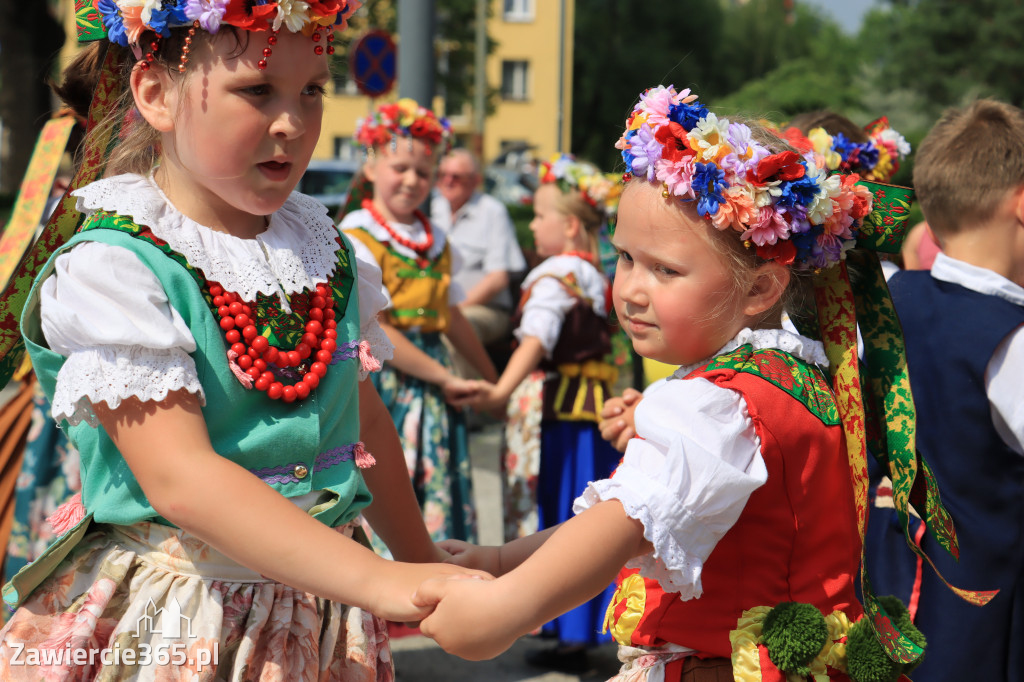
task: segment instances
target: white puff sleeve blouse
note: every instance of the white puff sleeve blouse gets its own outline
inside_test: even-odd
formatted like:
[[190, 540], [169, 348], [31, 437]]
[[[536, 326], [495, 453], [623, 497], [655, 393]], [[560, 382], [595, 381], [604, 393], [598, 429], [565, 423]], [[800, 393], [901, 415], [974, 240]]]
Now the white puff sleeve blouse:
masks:
[[[41, 327], [49, 348], [67, 358], [57, 377], [53, 406], [53, 418], [76, 424], [83, 420], [95, 425], [94, 404], [104, 402], [114, 409], [125, 399], [162, 400], [170, 390], [186, 390], [205, 400], [191, 354], [197, 347], [184, 320], [170, 304], [158, 279], [130, 250], [102, 243], [85, 241], [57, 258], [54, 271], [40, 286]], [[325, 282], [334, 271], [337, 232], [324, 207], [309, 197], [294, 193], [270, 219], [266, 231], [254, 239], [240, 239], [195, 223], [177, 211], [149, 178], [131, 174], [104, 179], [76, 191], [79, 211], [88, 212], [101, 209], [125, 215], [146, 226], [210, 278], [249, 301], [258, 293], [277, 295], [288, 308], [280, 292], [292, 294]], [[390, 359], [393, 348], [376, 321], [377, 313], [390, 304], [376, 263], [357, 260], [361, 337], [369, 342], [375, 358]]]

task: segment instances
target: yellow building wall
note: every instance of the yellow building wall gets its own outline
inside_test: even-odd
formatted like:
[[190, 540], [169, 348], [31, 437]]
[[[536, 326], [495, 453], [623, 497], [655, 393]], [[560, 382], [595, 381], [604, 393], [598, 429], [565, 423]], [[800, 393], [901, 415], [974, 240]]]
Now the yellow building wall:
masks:
[[[558, 151], [568, 151], [571, 127], [573, 31], [574, 2], [570, 0], [534, 0], [534, 20], [527, 22], [507, 22], [503, 20], [503, 1], [495, 0], [488, 34], [499, 44], [488, 58], [487, 79], [490, 86], [500, 88], [502, 76], [502, 62], [506, 60], [522, 60], [529, 63], [529, 75], [526, 100], [520, 101], [499, 100], [495, 112], [487, 119], [484, 137], [484, 159], [491, 160], [500, 153], [502, 141], [521, 140], [536, 146], [534, 154], [543, 159]], [[560, 64], [559, 51], [561, 47], [563, 56]], [[562, 72], [560, 93], [560, 65]]]
[[[527, 99], [519, 101], [495, 99], [496, 109], [485, 121], [483, 156], [485, 162], [493, 160], [502, 150], [504, 141], [521, 141], [535, 148], [533, 154], [543, 159], [558, 151], [567, 151], [571, 134], [573, 29], [575, 0], [533, 0], [533, 20], [505, 22], [503, 0], [492, 0], [492, 16], [488, 24], [488, 34], [497, 44], [493, 53], [488, 55], [486, 74], [489, 88], [501, 89], [502, 61], [517, 60], [528, 62]], [[365, 96], [332, 92], [326, 103], [323, 129], [314, 158], [332, 158], [337, 147], [350, 139], [358, 119], [367, 115], [373, 104]], [[468, 106], [462, 114], [449, 117], [455, 133], [467, 139], [474, 131], [472, 110]], [[564, 53], [561, 94], [559, 90], [559, 47]], [[397, 82], [394, 90], [379, 101], [390, 101], [396, 98], [400, 86]], [[439, 97], [433, 109], [439, 113], [445, 109]], [[563, 109], [559, 125], [559, 103]]]

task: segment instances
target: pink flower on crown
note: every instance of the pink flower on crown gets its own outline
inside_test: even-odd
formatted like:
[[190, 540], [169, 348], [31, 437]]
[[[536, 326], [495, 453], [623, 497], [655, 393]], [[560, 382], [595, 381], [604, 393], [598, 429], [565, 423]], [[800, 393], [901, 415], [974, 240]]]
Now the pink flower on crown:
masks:
[[201, 28], [214, 35], [219, 29], [229, 0], [188, 0], [185, 9], [185, 16], [192, 20], [199, 20]]
[[141, 36], [146, 29], [146, 25], [141, 16], [144, 8], [140, 5], [132, 6], [120, 6], [121, 15], [125, 32], [129, 45], [138, 46]]
[[692, 155], [681, 156], [675, 161], [664, 158], [658, 160], [655, 164], [655, 174], [657, 179], [664, 184], [672, 195], [691, 199], [695, 197], [692, 187], [692, 182], [695, 171], [696, 158]]
[[789, 239], [791, 227], [785, 218], [785, 214], [775, 210], [770, 206], [760, 207], [756, 221], [750, 223], [749, 228], [741, 234], [741, 239], [753, 241], [757, 246], [772, 245], [781, 239]]
[[668, 122], [669, 109], [670, 105], [674, 103], [671, 91], [663, 86], [658, 86], [657, 88], [653, 88], [641, 95], [640, 100], [647, 114], [646, 121], [652, 128], [657, 128]]

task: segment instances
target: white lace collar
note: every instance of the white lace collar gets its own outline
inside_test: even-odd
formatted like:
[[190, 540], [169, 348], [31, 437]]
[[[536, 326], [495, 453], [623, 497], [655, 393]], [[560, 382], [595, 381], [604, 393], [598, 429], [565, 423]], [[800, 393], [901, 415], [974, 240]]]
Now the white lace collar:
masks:
[[151, 179], [135, 174], [124, 174], [96, 181], [74, 192], [78, 210], [88, 213], [98, 210], [111, 211], [131, 218], [138, 224], [148, 226], [157, 237], [165, 241], [206, 277], [239, 294], [244, 300], [253, 301], [258, 293], [280, 297], [283, 308], [288, 309], [287, 302], [279, 293], [294, 294], [326, 281], [335, 270], [338, 232], [328, 215], [326, 208], [315, 199], [293, 192], [281, 208], [271, 216], [266, 231], [253, 239], [243, 239], [203, 226], [180, 213]]
[[[359, 209], [347, 215], [343, 220], [341, 226], [343, 230], [353, 227], [363, 227], [377, 242], [388, 243], [399, 254], [411, 259], [417, 259], [421, 256], [412, 249], [393, 241], [391, 236], [385, 228], [379, 225], [371, 213], [365, 209]], [[421, 221], [413, 225], [389, 221], [392, 229], [416, 242], [425, 238], [426, 233]], [[439, 228], [437, 224], [432, 224], [433, 244], [426, 254], [427, 259], [432, 261], [440, 255], [446, 243], [446, 235], [444, 230]]]
[[[743, 345], [749, 344], [756, 350], [771, 348], [782, 350], [799, 359], [826, 369], [829, 364], [822, 343], [784, 329], [756, 329], [744, 328], [718, 351], [715, 356], [730, 352]], [[682, 366], [673, 372], [672, 378], [683, 379], [691, 372], [706, 363], [706, 359], [697, 363]]]

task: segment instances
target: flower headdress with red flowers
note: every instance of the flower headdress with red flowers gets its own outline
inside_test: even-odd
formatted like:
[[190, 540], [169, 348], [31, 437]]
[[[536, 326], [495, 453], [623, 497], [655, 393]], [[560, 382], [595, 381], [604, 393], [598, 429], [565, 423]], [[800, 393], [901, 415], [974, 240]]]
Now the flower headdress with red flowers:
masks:
[[[149, 31], [157, 37], [149, 46], [145, 61], [152, 62], [160, 38], [169, 37], [171, 28], [190, 27], [190, 36], [200, 29], [214, 35], [224, 26], [247, 31], [263, 31], [268, 33], [268, 43], [259, 67], [264, 68], [276, 42], [276, 33], [282, 29], [311, 36], [316, 54], [333, 54], [334, 29], [344, 29], [349, 18], [362, 4], [362, 0], [75, 0], [76, 21], [79, 41], [85, 42], [103, 39], [133, 49], [138, 59], [142, 56], [141, 38]], [[184, 49], [179, 70], [183, 71], [188, 59], [188, 51]]]
[[376, 146], [390, 143], [395, 144], [398, 138], [419, 139], [429, 144], [433, 148], [440, 146], [442, 154], [446, 152], [450, 143], [451, 128], [447, 118], [439, 118], [430, 110], [420, 105], [412, 98], [404, 98], [392, 103], [379, 105], [371, 114], [357, 122], [354, 139], [369, 152]]
[[831, 171], [852, 172], [867, 180], [877, 182], [888, 182], [899, 168], [900, 164], [911, 152], [911, 146], [901, 134], [890, 127], [887, 118], [883, 117], [868, 125], [865, 130], [869, 137], [868, 141], [861, 143], [850, 140], [841, 131], [832, 136], [824, 127], [813, 128], [805, 135], [795, 127], [786, 128], [781, 134], [787, 142], [804, 152], [812, 151], [817, 164]]
[[587, 162], [577, 160], [572, 154], [554, 154], [549, 160], [541, 163], [538, 170], [538, 178], [541, 184], [555, 183], [563, 193], [579, 191], [585, 201], [607, 217], [615, 216], [622, 189], [621, 179], [617, 175], [603, 173], [595, 166]]
[[807, 269], [828, 267], [840, 261], [856, 241], [860, 221], [872, 211], [872, 195], [868, 189], [857, 184], [859, 175], [832, 175], [817, 163], [812, 152], [801, 154], [791, 151], [774, 152], [757, 139], [749, 125], [719, 117], [707, 110], [689, 90], [677, 91], [671, 86], [658, 86], [643, 93], [627, 121], [626, 130], [616, 144], [626, 162], [628, 174], [662, 184], [665, 196], [684, 202], [696, 202], [697, 213], [720, 230], [733, 230], [763, 258]]

